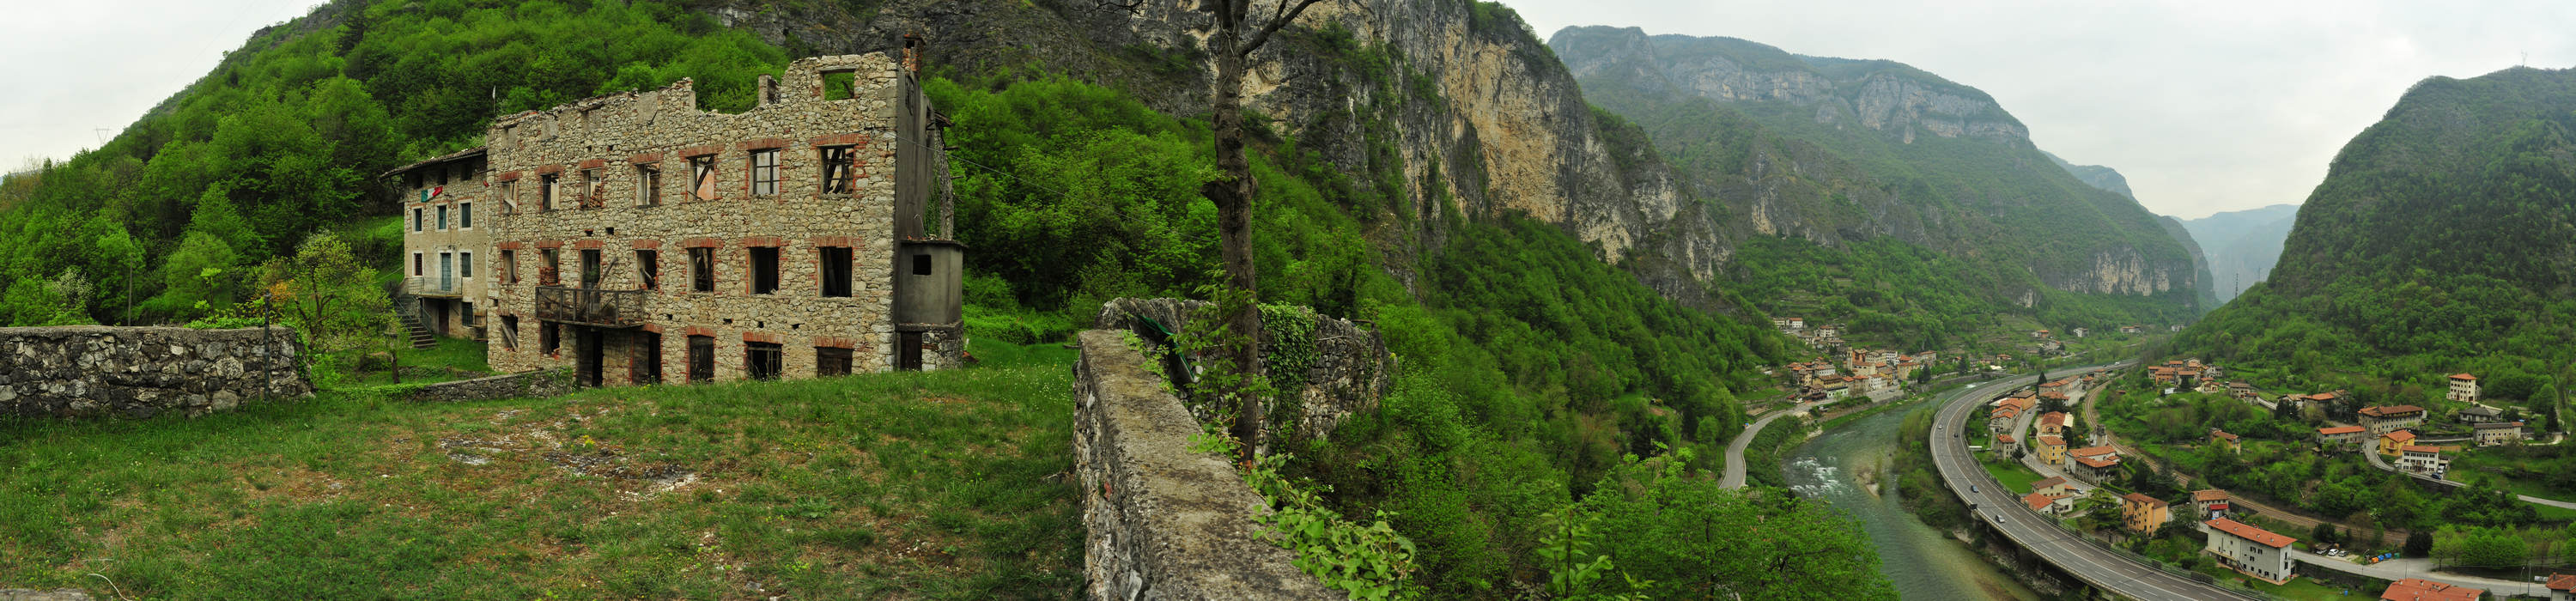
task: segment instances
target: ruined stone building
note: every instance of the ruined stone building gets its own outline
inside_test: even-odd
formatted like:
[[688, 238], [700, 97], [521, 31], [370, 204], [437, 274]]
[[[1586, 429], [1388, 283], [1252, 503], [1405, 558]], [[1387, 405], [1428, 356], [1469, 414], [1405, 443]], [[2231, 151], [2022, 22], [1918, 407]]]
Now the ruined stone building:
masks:
[[[424, 258], [423, 277], [441, 275], [439, 257], [451, 252], [460, 265], [455, 315], [484, 330], [491, 366], [507, 372], [568, 366], [587, 385], [812, 377], [860, 372], [953, 367], [964, 357], [961, 319], [963, 247], [951, 238], [941, 126], [910, 66], [879, 53], [798, 59], [778, 81], [762, 76], [758, 106], [736, 115], [699, 111], [691, 81], [498, 117], [487, 130], [487, 147], [405, 168], [404, 177], [454, 164], [481, 165], [479, 181], [413, 200], [435, 228], [437, 207], [474, 201], [472, 227], [441, 237], [407, 230], [406, 251]], [[444, 289], [447, 279], [414, 280], [413, 291]], [[942, 198], [935, 231], [925, 205]]]

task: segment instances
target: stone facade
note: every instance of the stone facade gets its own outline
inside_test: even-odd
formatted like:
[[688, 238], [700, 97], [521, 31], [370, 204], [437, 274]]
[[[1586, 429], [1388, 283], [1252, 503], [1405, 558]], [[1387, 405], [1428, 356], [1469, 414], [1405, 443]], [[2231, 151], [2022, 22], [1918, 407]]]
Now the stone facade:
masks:
[[[1294, 431], [1305, 437], [1327, 435], [1353, 413], [1373, 411], [1391, 383], [1397, 365], [1381, 334], [1350, 321], [1317, 314], [1312, 339], [1316, 347], [1313, 360], [1302, 380], [1306, 384], [1294, 393], [1298, 403]], [[1138, 316], [1147, 317], [1175, 332], [1187, 331], [1192, 315], [1206, 306], [1207, 302], [1166, 298], [1147, 299], [1121, 298], [1105, 302], [1096, 319], [1096, 328], [1135, 331], [1139, 328]], [[1265, 357], [1275, 356], [1277, 342], [1266, 335], [1262, 342]], [[1212, 416], [1200, 415], [1204, 421]]]
[[492, 274], [480, 264], [489, 260], [489, 238], [495, 206], [483, 201], [489, 190], [484, 173], [485, 150], [478, 148], [426, 160], [385, 173], [403, 193], [402, 213], [405, 250], [400, 268], [406, 293], [418, 299], [421, 321], [436, 335], [472, 338], [474, 328], [485, 326], [488, 305], [478, 303], [488, 294], [484, 286]]
[[1093, 330], [1080, 333], [1081, 358], [1076, 367], [1074, 453], [1084, 506], [1086, 597], [1093, 600], [1180, 599], [1341, 599], [1347, 597], [1293, 566], [1295, 553], [1268, 542], [1254, 518], [1267, 510], [1265, 502], [1244, 483], [1225, 458], [1191, 450], [1190, 437], [1200, 432], [1199, 422], [1150, 370], [1144, 354], [1127, 346], [1119, 331]]
[[285, 327], [208, 330], [162, 327], [67, 326], [63, 327], [0, 328], [0, 415], [63, 417], [147, 417], [172, 412], [193, 416], [230, 409], [264, 398], [295, 398], [309, 395], [313, 390], [294, 360], [302, 349], [295, 332]]
[[[965, 346], [960, 311], [964, 249], [945, 230], [927, 232], [925, 200], [945, 190], [946, 168], [939, 121], [910, 71], [884, 54], [801, 58], [776, 82], [763, 77], [760, 105], [737, 115], [699, 111], [692, 81], [499, 117], [489, 127], [475, 226], [487, 245], [475, 252], [474, 311], [484, 311], [491, 366], [506, 372], [568, 367], [584, 385], [750, 379], [766, 368], [781, 378], [815, 377], [846, 357], [849, 373], [960, 366]], [[423, 235], [407, 253], [474, 243]]]

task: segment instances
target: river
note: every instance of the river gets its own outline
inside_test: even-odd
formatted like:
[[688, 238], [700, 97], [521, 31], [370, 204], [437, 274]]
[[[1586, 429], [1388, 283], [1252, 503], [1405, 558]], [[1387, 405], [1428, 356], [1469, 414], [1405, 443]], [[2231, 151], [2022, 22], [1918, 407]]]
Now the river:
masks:
[[[1967, 600], [1971, 599], [2034, 600], [2040, 596], [1974, 553], [1967, 545], [1921, 523], [1899, 505], [1894, 483], [1887, 483], [1881, 495], [1868, 494], [1855, 481], [1859, 471], [1881, 471], [1891, 462], [1904, 414], [1927, 404], [1895, 409], [1858, 420], [1801, 445], [1785, 458], [1781, 469], [1786, 481], [1804, 496], [1823, 499], [1855, 516], [1875, 545], [1885, 572], [1904, 599]], [[1885, 482], [1884, 477], [1869, 477], [1870, 482]], [[1790, 424], [1776, 423], [1770, 427], [1782, 427]]]

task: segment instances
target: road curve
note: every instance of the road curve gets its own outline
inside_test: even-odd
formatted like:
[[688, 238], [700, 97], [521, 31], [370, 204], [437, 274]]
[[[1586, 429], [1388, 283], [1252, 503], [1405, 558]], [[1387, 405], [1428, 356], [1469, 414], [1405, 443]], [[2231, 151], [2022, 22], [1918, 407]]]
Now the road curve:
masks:
[[[2361, 453], [2368, 459], [2370, 464], [2379, 469], [2445, 485], [2455, 489], [2468, 487], [2467, 483], [2410, 472], [2404, 472], [2387, 463], [2378, 450], [2378, 442], [2376, 438], [2364, 440]], [[2576, 509], [2576, 502], [2562, 501], [2526, 495], [2516, 494], [2518, 499], [2528, 503], [2566, 509]]]
[[1931, 448], [1937, 470], [1954, 494], [1970, 503], [1977, 519], [1983, 520], [2024, 548], [2092, 586], [2125, 597], [2146, 600], [2257, 599], [2246, 593], [2209, 584], [2151, 566], [2057, 527], [2055, 520], [2032, 512], [1977, 463], [1960, 433], [1969, 425], [1967, 418], [1993, 399], [2015, 388], [2006, 384], [2031, 375], [2013, 375], [1984, 386], [1954, 391], [1938, 405]]
[[1763, 428], [1773, 420], [1783, 416], [1803, 413], [1826, 403], [1821, 401], [1796, 405], [1789, 409], [1773, 412], [1752, 423], [1729, 444], [1725, 457], [1725, 470], [1720, 482], [1722, 488], [1731, 489], [1741, 488], [1745, 483], [1746, 471], [1744, 455], [1749, 445]]

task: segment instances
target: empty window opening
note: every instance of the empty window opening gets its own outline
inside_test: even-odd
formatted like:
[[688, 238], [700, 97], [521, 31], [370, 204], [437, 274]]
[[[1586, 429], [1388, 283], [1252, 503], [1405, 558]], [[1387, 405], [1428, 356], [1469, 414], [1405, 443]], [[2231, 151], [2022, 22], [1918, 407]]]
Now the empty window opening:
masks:
[[639, 164], [635, 166], [637, 173], [637, 206], [656, 206], [660, 204], [661, 175], [657, 166], [645, 164]]
[[420, 276], [424, 275], [423, 266], [423, 255], [420, 253], [414, 253], [412, 256], [412, 276]]
[[691, 289], [695, 292], [711, 292], [715, 291], [714, 262], [714, 248], [688, 248], [692, 280]]
[[504, 283], [515, 284], [519, 282], [515, 250], [502, 250], [500, 260]]
[[518, 318], [513, 315], [505, 315], [501, 319], [502, 323], [501, 332], [504, 349], [517, 351], [518, 325]]
[[779, 249], [774, 247], [752, 247], [748, 249], [752, 275], [751, 294], [772, 294], [778, 289], [780, 277], [779, 270]]
[[501, 182], [498, 195], [504, 203], [502, 210], [504, 214], [516, 214], [515, 180]]
[[778, 151], [774, 149], [754, 151], [750, 153], [751, 165], [751, 182], [752, 194], [760, 196], [773, 195], [777, 193], [777, 186], [779, 178]]
[[932, 275], [932, 260], [930, 255], [926, 254], [916, 254], [912, 256], [912, 275], [923, 276]]
[[856, 71], [831, 71], [821, 73], [823, 84], [823, 96], [825, 100], [843, 100], [855, 98]]
[[591, 209], [605, 207], [606, 188], [607, 182], [602, 169], [590, 169], [582, 171], [583, 183], [579, 200], [581, 208]]
[[715, 369], [714, 355], [715, 351], [713, 337], [693, 334], [687, 339], [688, 378], [689, 382], [713, 382]]
[[540, 322], [540, 345], [541, 353], [551, 356], [558, 353], [560, 346], [558, 324], [553, 322]]
[[783, 365], [783, 349], [781, 344], [760, 342], [746, 342], [745, 369], [749, 378], [759, 380], [774, 380], [779, 378]]
[[849, 194], [854, 192], [855, 188], [857, 154], [852, 146], [821, 147], [820, 154], [823, 174], [822, 193], [829, 194]]
[[816, 347], [816, 375], [820, 377], [849, 375], [852, 362], [852, 349], [832, 347]]
[[823, 247], [819, 249], [821, 282], [821, 297], [851, 297], [853, 253], [852, 249], [847, 247]]
[[716, 198], [715, 156], [704, 156], [689, 158], [692, 179], [691, 194], [693, 200], [710, 200]]
[[641, 289], [658, 289], [658, 251], [649, 249], [639, 249], [635, 251], [637, 263], [636, 267], [639, 275]]
[[541, 177], [540, 190], [540, 211], [550, 211], [555, 209], [555, 201], [560, 190], [560, 174], [546, 174]]
[[595, 249], [584, 249], [579, 251], [580, 255], [580, 287], [585, 289], [596, 288], [603, 278], [602, 251]]

